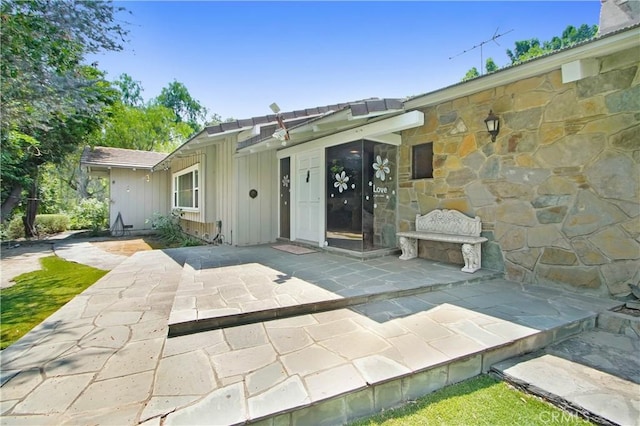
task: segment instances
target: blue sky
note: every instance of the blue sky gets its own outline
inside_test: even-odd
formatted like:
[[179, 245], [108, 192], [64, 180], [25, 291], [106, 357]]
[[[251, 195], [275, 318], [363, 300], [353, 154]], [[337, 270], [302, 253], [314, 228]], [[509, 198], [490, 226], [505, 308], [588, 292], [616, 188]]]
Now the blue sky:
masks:
[[497, 39], [499, 46], [491, 42], [483, 46], [483, 58], [492, 57], [499, 66], [509, 64], [506, 48], [513, 48], [515, 41], [536, 37], [542, 41], [561, 34], [567, 25], [598, 24], [600, 0], [583, 1], [504, 1], [318, 2], [125, 1], [115, 3], [131, 12], [119, 15], [119, 19], [129, 23], [130, 39], [124, 51], [99, 55], [89, 59], [98, 61], [100, 69], [107, 71], [109, 79], [115, 79], [122, 73], [127, 73], [142, 83], [146, 100], [158, 95], [161, 89], [174, 79], [186, 85], [192, 95], [212, 113], [218, 113], [224, 118], [246, 118], [270, 113], [269, 106], [273, 101], [286, 111], [374, 97], [402, 97], [426, 93], [458, 82], [471, 67], [480, 67], [480, 48], [455, 56], [498, 33], [511, 32]]

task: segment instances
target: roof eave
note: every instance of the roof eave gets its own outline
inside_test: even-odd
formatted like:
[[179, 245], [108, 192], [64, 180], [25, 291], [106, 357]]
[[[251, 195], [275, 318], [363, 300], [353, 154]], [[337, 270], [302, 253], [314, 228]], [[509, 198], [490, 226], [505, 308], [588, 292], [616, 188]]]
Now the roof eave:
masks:
[[105, 163], [85, 162], [81, 162], [81, 167], [91, 167], [98, 168], [96, 167], [107, 168], [117, 168], [136, 169], [140, 169], [151, 170], [154, 166], [146, 164], [147, 165], [137, 164], [113, 163]]
[[[275, 149], [281, 149], [310, 142], [317, 139], [329, 136], [333, 134], [348, 131], [372, 123], [404, 113], [405, 109], [400, 109], [388, 110], [384, 112], [377, 112], [365, 115], [352, 117], [349, 109], [343, 109], [313, 120], [309, 121], [289, 130], [292, 139], [286, 141], [282, 141], [272, 136], [261, 140], [253, 144], [238, 149], [236, 155], [244, 155], [264, 150]], [[343, 119], [344, 126], [337, 126], [334, 131], [319, 132], [314, 136], [308, 136], [299, 140], [295, 140], [296, 133], [306, 134], [310, 132], [315, 132], [314, 128], [322, 124], [323, 118], [327, 118], [327, 120], [333, 120], [337, 116]]]
[[211, 144], [223, 140], [228, 136], [232, 134], [241, 132], [250, 128], [250, 126], [225, 131], [220, 133], [209, 134], [205, 128], [190, 138], [163, 159], [154, 165], [151, 169], [153, 171], [166, 168], [165, 166], [168, 164], [179, 155], [192, 149], [192, 145], [197, 145], [197, 148], [202, 148]]
[[603, 56], [638, 46], [638, 38], [640, 34], [640, 27], [637, 26], [628, 30], [604, 36], [593, 41], [546, 56], [538, 58], [522, 64], [504, 69], [463, 83], [459, 83], [425, 94], [408, 99], [404, 104], [406, 110], [430, 106], [483, 91], [555, 70], [561, 68], [563, 64], [577, 60]]

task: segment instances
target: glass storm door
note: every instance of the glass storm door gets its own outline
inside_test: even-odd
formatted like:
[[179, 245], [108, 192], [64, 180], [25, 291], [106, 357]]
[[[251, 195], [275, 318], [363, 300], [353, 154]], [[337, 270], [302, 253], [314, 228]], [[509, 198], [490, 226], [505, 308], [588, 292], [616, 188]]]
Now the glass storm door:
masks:
[[326, 148], [326, 240], [329, 246], [358, 251], [365, 251], [391, 247], [395, 247], [395, 215], [396, 182], [395, 178], [397, 147], [366, 140], [360, 140], [332, 147]]

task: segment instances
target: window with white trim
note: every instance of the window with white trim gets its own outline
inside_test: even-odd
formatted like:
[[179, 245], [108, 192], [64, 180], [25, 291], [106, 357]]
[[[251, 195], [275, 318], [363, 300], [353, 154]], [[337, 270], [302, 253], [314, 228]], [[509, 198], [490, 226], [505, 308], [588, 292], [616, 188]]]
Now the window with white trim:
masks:
[[199, 164], [195, 165], [173, 174], [173, 191], [172, 208], [179, 208], [188, 211], [198, 211], [200, 206], [199, 175]]

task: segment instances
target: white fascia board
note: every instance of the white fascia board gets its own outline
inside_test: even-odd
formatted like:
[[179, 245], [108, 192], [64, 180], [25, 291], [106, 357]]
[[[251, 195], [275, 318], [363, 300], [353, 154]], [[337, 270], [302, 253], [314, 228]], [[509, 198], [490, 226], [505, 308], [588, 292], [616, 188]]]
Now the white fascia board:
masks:
[[347, 115], [347, 119], [350, 121], [356, 120], [367, 119], [383, 115], [394, 114], [398, 113], [403, 111], [403, 109], [395, 109], [391, 110], [388, 110], [372, 112], [368, 114], [364, 115], [353, 116], [350, 110], [349, 111]]
[[[277, 158], [280, 159], [291, 155], [297, 153], [314, 149], [329, 147], [360, 139], [380, 137], [380, 141], [384, 141], [387, 135], [404, 130], [420, 126], [424, 124], [424, 114], [419, 111], [411, 111], [406, 113], [375, 122], [337, 133], [319, 138], [305, 143], [301, 143], [288, 148], [283, 149], [277, 152]], [[402, 139], [393, 137], [387, 140], [393, 145], [400, 145]]]
[[601, 57], [638, 46], [638, 42], [640, 35], [640, 27], [610, 36], [573, 48], [533, 60], [529, 63], [525, 63], [478, 78], [471, 81], [435, 91], [406, 101], [404, 105], [407, 110], [435, 105], [497, 87], [549, 72], [561, 68], [563, 64], [582, 59]]
[[391, 145], [399, 146], [402, 142], [402, 138], [400, 134], [396, 133], [391, 133], [391, 134], [372, 136], [367, 136], [367, 139], [370, 140]]
[[328, 128], [335, 127], [335, 123], [340, 122], [344, 122], [349, 120], [350, 110], [338, 110], [340, 111], [325, 114], [325, 117], [319, 118], [315, 120], [311, 123], [306, 123], [294, 129], [298, 129], [310, 127], [313, 132], [318, 132], [326, 130]]
[[[260, 134], [261, 127], [266, 126], [277, 124], [277, 121], [272, 121], [259, 124], [253, 126], [247, 130], [242, 130], [238, 135], [238, 142], [242, 142]], [[311, 114], [303, 118], [311, 119], [318, 118], [329, 113], [320, 113], [318, 114]], [[286, 123], [294, 122], [298, 120], [303, 117], [294, 117], [287, 119], [283, 119], [283, 123], [288, 124]], [[290, 134], [292, 129], [289, 129]], [[293, 129], [297, 129], [294, 126]]]
[[82, 166], [97, 168], [105, 168], [109, 169], [114, 168], [133, 169], [135, 171], [136, 169], [149, 170], [153, 168], [152, 166], [144, 165], [133, 164], [113, 163], [106, 164], [94, 163], [81, 163], [81, 167]]
[[238, 142], [241, 142], [251, 138], [260, 134], [261, 125], [255, 125], [249, 129], [240, 131], [238, 134]]
[[[252, 127], [253, 126], [247, 126], [242, 128], [230, 130], [223, 132], [212, 134], [204, 134], [205, 130], [204, 130], [183, 144], [175, 150], [164, 159], [157, 164], [153, 166], [152, 171], [166, 168], [169, 163], [175, 158], [181, 155], [188, 155], [190, 151], [198, 150], [210, 145], [213, 145], [225, 141], [227, 136], [243, 131]], [[164, 165], [166, 167], [160, 167]]]
[[210, 134], [207, 133], [207, 137], [210, 138], [216, 138], [219, 136], [224, 136], [232, 134], [237, 133], [250, 129], [255, 126], [245, 126], [240, 128], [227, 130], [222, 132]]

